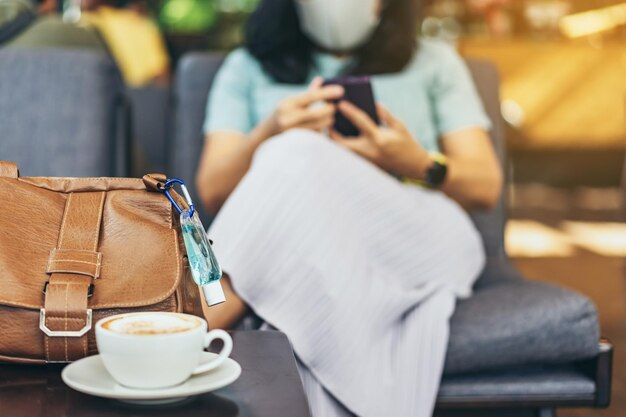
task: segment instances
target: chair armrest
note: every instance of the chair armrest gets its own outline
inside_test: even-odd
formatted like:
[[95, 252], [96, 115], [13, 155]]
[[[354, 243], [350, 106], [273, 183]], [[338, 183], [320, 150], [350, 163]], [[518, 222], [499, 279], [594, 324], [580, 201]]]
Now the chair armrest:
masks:
[[595, 381], [596, 391], [594, 407], [605, 408], [609, 406], [611, 401], [612, 372], [613, 352], [613, 345], [608, 339], [602, 338], [598, 344], [598, 354], [596, 357], [580, 362], [578, 367], [587, 375]]

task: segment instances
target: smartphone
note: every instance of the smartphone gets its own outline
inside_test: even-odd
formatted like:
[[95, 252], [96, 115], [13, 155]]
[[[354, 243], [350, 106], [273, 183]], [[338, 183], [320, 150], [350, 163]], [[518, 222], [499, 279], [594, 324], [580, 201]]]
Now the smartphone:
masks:
[[[341, 85], [344, 89], [345, 93], [341, 100], [347, 100], [361, 109], [378, 125], [380, 124], [376, 109], [376, 106], [369, 76], [344, 76], [323, 81], [323, 85]], [[359, 136], [360, 132], [358, 128], [351, 123], [339, 110], [335, 115], [335, 124], [332, 128], [344, 136], [351, 137]]]

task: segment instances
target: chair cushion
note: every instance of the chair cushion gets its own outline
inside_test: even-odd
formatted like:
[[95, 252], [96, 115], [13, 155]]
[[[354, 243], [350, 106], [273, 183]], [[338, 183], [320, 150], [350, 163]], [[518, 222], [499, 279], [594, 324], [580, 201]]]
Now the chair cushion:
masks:
[[[598, 353], [599, 327], [595, 306], [585, 297], [576, 292], [545, 283], [518, 278], [514, 279], [489, 280], [489, 284], [478, 286], [471, 298], [459, 302], [451, 321], [449, 345], [444, 374], [484, 370], [530, 364], [541, 364], [562, 363], [592, 357]], [[488, 264], [486, 273], [494, 274], [495, 266]], [[503, 269], [503, 274], [510, 275], [510, 270]]]

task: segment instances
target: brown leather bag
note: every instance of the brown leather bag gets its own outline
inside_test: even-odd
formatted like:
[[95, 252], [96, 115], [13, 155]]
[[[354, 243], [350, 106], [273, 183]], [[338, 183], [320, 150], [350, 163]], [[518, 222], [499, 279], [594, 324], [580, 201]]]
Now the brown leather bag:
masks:
[[202, 316], [199, 291], [190, 276], [177, 214], [168, 200], [159, 190], [166, 178], [158, 174], [147, 175], [143, 179], [117, 178], [71, 178], [19, 177], [16, 164], [0, 161], [0, 361], [31, 363], [69, 362], [96, 353], [94, 326], [97, 320], [118, 313], [137, 311], [185, 312]]

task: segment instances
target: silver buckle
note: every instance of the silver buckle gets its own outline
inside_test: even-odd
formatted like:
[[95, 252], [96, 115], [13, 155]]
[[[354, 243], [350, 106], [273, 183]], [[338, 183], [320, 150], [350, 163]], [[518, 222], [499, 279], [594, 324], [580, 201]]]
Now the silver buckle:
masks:
[[86, 309], [86, 322], [85, 326], [81, 329], [76, 331], [57, 331], [51, 330], [47, 327], [45, 322], [46, 318], [46, 313], [43, 307], [40, 311], [40, 316], [39, 327], [47, 336], [54, 337], [80, 337], [84, 335], [91, 329], [92, 325], [92, 309]]

